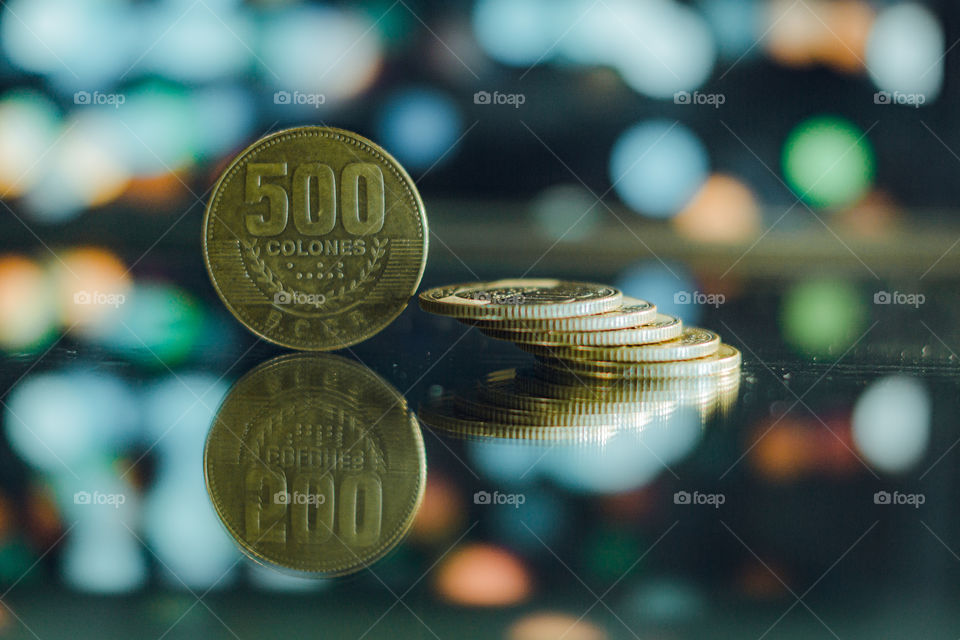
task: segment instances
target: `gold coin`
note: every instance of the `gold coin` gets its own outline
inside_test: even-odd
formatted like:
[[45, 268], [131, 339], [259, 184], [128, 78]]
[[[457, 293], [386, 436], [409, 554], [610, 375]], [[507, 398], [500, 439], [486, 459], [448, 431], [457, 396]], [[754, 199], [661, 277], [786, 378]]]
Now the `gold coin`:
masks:
[[739, 350], [722, 343], [715, 354], [706, 357], [680, 361], [639, 363], [593, 362], [584, 362], [541, 356], [537, 356], [539, 362], [545, 367], [544, 371], [549, 378], [559, 374], [559, 380], [566, 382], [579, 376], [608, 379], [643, 378], [680, 378], [723, 374], [738, 369], [741, 363], [741, 356]]
[[539, 424], [529, 424], [521, 425], [464, 417], [456, 413], [451, 397], [443, 397], [422, 405], [418, 409], [418, 417], [427, 426], [457, 438], [487, 440], [506, 440], [538, 442], [589, 443], [604, 443], [624, 428], [620, 425], [614, 424], [589, 424], [583, 425], [555, 424], [548, 419]]
[[418, 296], [422, 310], [437, 314], [462, 318], [485, 319], [535, 319], [569, 317], [603, 313], [621, 306], [622, 293], [616, 289], [608, 286], [589, 283], [561, 281], [554, 279], [510, 279], [491, 282], [461, 284], [435, 288], [423, 292]]
[[424, 447], [419, 424], [399, 392], [367, 368], [338, 356], [297, 354], [271, 359], [240, 379], [224, 399], [208, 435], [204, 453], [204, 470], [208, 494], [219, 518], [244, 553], [260, 563], [325, 577], [347, 574], [365, 568], [394, 548], [408, 531], [422, 499], [426, 476]]
[[679, 338], [662, 342], [640, 345], [627, 345], [610, 347], [594, 346], [558, 346], [517, 343], [521, 348], [535, 355], [582, 361], [598, 361], [624, 363], [664, 362], [707, 357], [717, 352], [720, 342], [719, 336], [711, 331], [699, 328], [686, 328]]
[[203, 252], [207, 270], [216, 291], [229, 311], [256, 335], [284, 347], [308, 350], [332, 350], [355, 344], [379, 332], [401, 313], [418, 287], [427, 257], [428, 231], [424, 207], [413, 181], [394, 158], [373, 142], [346, 130], [309, 126], [281, 131], [264, 137], [239, 154], [220, 176], [207, 207], [203, 224]]
[[518, 345], [529, 344], [557, 346], [571, 346], [576, 345], [593, 346], [637, 345], [668, 341], [680, 337], [683, 331], [682, 321], [675, 317], [658, 313], [653, 321], [643, 326], [611, 330], [589, 331], [534, 331], [502, 330], [490, 328], [480, 328], [484, 334], [493, 338], [517, 343]]
[[526, 319], [528, 320], [508, 319], [480, 320], [462, 319], [463, 322], [474, 325], [481, 329], [492, 329], [521, 332], [545, 332], [549, 331], [568, 332], [594, 332], [637, 327], [655, 322], [657, 318], [656, 307], [652, 303], [623, 295], [620, 307], [607, 312], [590, 315], [556, 318]]

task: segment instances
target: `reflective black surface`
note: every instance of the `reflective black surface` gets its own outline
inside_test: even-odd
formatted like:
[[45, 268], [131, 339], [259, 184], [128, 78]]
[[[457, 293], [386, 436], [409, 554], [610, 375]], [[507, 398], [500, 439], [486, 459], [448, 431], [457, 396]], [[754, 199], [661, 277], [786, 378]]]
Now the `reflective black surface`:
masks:
[[[960, 302], [949, 280], [922, 285], [926, 301], [917, 307], [874, 302], [878, 281], [824, 272], [810, 278], [760, 277], [711, 288], [719, 268], [698, 270], [676, 287], [726, 294], [722, 305], [679, 308], [742, 350], [744, 359], [738, 400], [726, 416], [713, 418], [693, 433], [678, 421], [675, 447], [655, 456], [622, 445], [558, 451], [546, 444], [463, 441], [424, 429], [429, 477], [421, 520], [401, 548], [357, 576], [321, 583], [273, 585], [277, 579], [251, 567], [213, 522], [203, 489], [199, 452], [212, 414], [229, 383], [281, 350], [255, 341], [218, 308], [207, 284], [191, 271], [181, 284], [199, 294], [212, 331], [177, 364], [134, 360], [67, 336], [48, 351], [4, 358], [3, 482], [8, 629], [12, 637], [63, 637], [66, 633], [104, 637], [267, 637], [282, 629], [357, 637], [458, 637], [469, 624], [472, 637], [499, 637], [523, 617], [545, 611], [586, 620], [612, 637], [890, 637], [949, 637], [960, 623], [955, 605], [960, 567], [960, 522], [955, 509], [958, 427], [956, 308]], [[450, 389], [467, 387], [494, 370], [531, 363], [531, 356], [452, 320], [427, 315], [413, 305], [381, 335], [340, 353], [368, 367], [397, 387], [413, 407]], [[832, 348], [818, 343], [832, 319], [813, 317], [824, 330], [798, 340], [786, 314], [799, 286], [808, 280], [831, 283], [855, 295], [836, 298], [861, 309]], [[32, 380], [77, 373], [121, 384], [125, 399], [72, 408], [62, 386], [48, 382], [23, 395]], [[424, 286], [472, 278], [466, 267], [436, 245]], [[630, 285], [629, 268], [599, 274], [581, 262], [562, 272], [534, 272]], [[120, 507], [77, 504], [74, 491], [114, 487], [127, 498]], [[494, 262], [470, 265], [486, 277], [510, 275]], [[121, 435], [93, 437], [100, 421], [122, 424]], [[132, 575], [127, 587], [98, 590], [125, 568]], [[73, 458], [63, 442], [85, 429], [93, 440], [76, 440]], [[484, 567], [495, 567], [494, 593], [485, 590]], [[37, 422], [62, 419], [61, 429], [37, 430]], [[32, 428], [43, 445], [25, 443]], [[26, 427], [13, 425], [23, 406]], [[669, 306], [662, 292], [652, 300]]]

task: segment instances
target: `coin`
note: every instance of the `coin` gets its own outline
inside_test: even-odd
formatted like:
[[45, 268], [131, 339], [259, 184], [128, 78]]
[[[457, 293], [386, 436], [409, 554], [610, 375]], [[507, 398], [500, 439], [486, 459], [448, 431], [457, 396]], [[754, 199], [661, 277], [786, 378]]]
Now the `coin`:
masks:
[[631, 363], [661, 362], [702, 358], [716, 353], [720, 343], [719, 336], [711, 331], [699, 328], [686, 328], [680, 338], [657, 343], [638, 345], [628, 345], [608, 347], [602, 346], [558, 346], [535, 344], [517, 343], [521, 348], [533, 354], [557, 358], [584, 361], [597, 361]]
[[558, 318], [547, 318], [522, 320], [512, 319], [479, 320], [463, 319], [465, 323], [473, 324], [479, 328], [521, 332], [544, 332], [548, 331], [569, 332], [593, 332], [636, 327], [654, 322], [657, 318], [656, 307], [652, 303], [623, 295], [620, 307], [607, 312], [597, 314]]
[[510, 279], [491, 282], [482, 282], [437, 287], [420, 293], [419, 300], [421, 308], [428, 312], [462, 318], [485, 319], [535, 319], [569, 317], [603, 313], [621, 306], [622, 293], [613, 287], [589, 283], [564, 281], [553, 279]]
[[238, 381], [224, 399], [207, 437], [204, 454], [204, 468], [207, 490], [218, 517], [244, 553], [260, 563], [323, 577], [347, 574], [369, 566], [397, 545], [409, 529], [422, 499], [426, 477], [424, 446], [418, 421], [398, 391], [364, 366], [338, 356], [297, 354], [278, 357], [256, 368]]
[[428, 233], [425, 211], [414, 182], [393, 157], [370, 140], [345, 130], [310, 126], [281, 131], [264, 137], [240, 153], [220, 176], [206, 210], [203, 223], [203, 255], [212, 284], [228, 310], [253, 333], [280, 346], [308, 350], [332, 350], [355, 344], [379, 332], [401, 313], [418, 287], [427, 257]]
[[716, 353], [706, 357], [680, 361], [637, 363], [595, 362], [584, 362], [541, 356], [537, 356], [539, 363], [545, 367], [544, 372], [549, 378], [567, 382], [580, 376], [611, 379], [634, 378], [680, 378], [719, 374], [730, 372], [740, 367], [741, 357], [739, 350], [721, 343]]
[[591, 346], [638, 345], [672, 340], [681, 336], [683, 330], [682, 321], [675, 317], [658, 313], [651, 323], [639, 327], [596, 331], [524, 331], [484, 328], [480, 330], [487, 336], [516, 343], [519, 345], [528, 344], [559, 346], [578, 345]]

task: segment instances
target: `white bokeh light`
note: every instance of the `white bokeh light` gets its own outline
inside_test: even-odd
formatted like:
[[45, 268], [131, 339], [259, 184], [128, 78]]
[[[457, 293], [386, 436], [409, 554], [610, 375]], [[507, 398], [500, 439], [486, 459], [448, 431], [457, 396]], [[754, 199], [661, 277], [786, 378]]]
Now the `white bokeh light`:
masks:
[[937, 16], [924, 6], [912, 3], [903, 3], [884, 9], [878, 16], [869, 37], [865, 62], [871, 77], [879, 89], [892, 93], [922, 94], [927, 104], [933, 101], [941, 91], [944, 73], [945, 43], [943, 29]]
[[558, 3], [547, 0], [478, 0], [473, 11], [473, 27], [480, 45], [493, 59], [508, 65], [525, 67], [549, 57], [551, 47], [556, 41], [559, 34], [555, 33], [554, 24], [557, 11], [563, 3]]
[[642, 5], [642, 11], [622, 11], [627, 38], [619, 38], [614, 63], [627, 84], [637, 92], [656, 98], [672, 98], [677, 91], [691, 91], [701, 86], [710, 75], [717, 57], [717, 50], [713, 35], [703, 16], [690, 7], [672, 2], [649, 2]]
[[897, 473], [909, 470], [921, 460], [928, 446], [930, 435], [931, 403], [929, 392], [921, 381], [910, 376], [896, 375], [882, 378], [870, 384], [857, 401], [853, 413], [853, 438], [857, 448], [870, 464], [881, 471]]
[[379, 70], [382, 53], [382, 45], [379, 33], [366, 16], [332, 7], [302, 7], [288, 8], [264, 24], [260, 37], [259, 61], [264, 79], [276, 89], [289, 92], [300, 91], [305, 93], [318, 92], [324, 96], [324, 105], [328, 106], [356, 95], [370, 85]]
[[611, 152], [609, 174], [615, 191], [628, 207], [644, 215], [660, 218], [672, 216], [690, 201], [708, 177], [709, 163], [706, 148], [693, 132], [681, 124], [664, 120], [651, 120], [633, 126], [619, 136]]

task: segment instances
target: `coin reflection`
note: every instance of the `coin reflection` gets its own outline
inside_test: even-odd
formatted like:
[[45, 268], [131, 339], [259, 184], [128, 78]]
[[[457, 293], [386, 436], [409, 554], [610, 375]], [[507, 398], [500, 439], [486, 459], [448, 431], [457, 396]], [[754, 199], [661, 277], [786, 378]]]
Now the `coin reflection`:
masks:
[[241, 549], [254, 560], [271, 566], [326, 577], [352, 573], [370, 565], [393, 549], [409, 530], [422, 499], [427, 469], [420, 425], [399, 391], [361, 364], [333, 355], [294, 354], [275, 358], [257, 367], [238, 381], [224, 399], [207, 437], [203, 462], [208, 493], [219, 518]]
[[578, 492], [615, 493], [631, 490], [651, 482], [657, 475], [692, 452], [712, 417], [728, 415], [737, 398], [740, 381], [740, 368], [717, 375], [689, 377], [623, 378], [613, 380], [557, 376], [555, 372], [540, 364], [525, 368], [500, 370], [489, 374], [472, 388], [441, 395], [424, 404], [418, 413], [425, 425], [447, 435], [467, 441], [467, 454], [485, 471], [502, 480], [529, 481], [536, 475], [545, 475], [552, 482]]
[[581, 378], [571, 374], [565, 380], [541, 365], [520, 369], [507, 369], [491, 373], [473, 389], [449, 394], [431, 400], [420, 408], [420, 418], [427, 425], [450, 435], [467, 438], [568, 442], [605, 442], [616, 434], [639, 433], [668, 425], [675, 413], [695, 413], [702, 425], [716, 413], [727, 413], [737, 397], [740, 379], [739, 367], [721, 374], [694, 377], [622, 379], [612, 380]]

